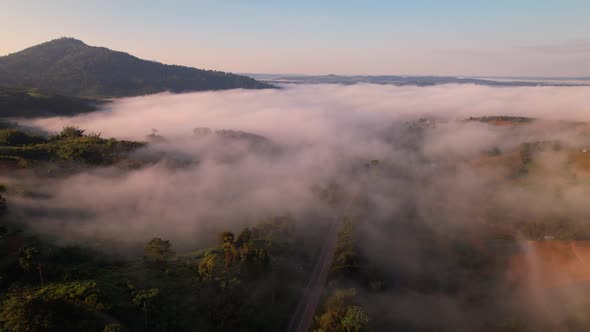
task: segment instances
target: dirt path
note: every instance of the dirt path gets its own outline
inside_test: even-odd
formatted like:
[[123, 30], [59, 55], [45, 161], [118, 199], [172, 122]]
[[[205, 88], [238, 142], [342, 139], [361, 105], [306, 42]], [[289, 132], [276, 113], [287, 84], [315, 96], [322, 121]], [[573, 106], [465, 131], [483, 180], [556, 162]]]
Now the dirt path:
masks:
[[331, 265], [332, 259], [336, 249], [338, 229], [340, 225], [340, 218], [335, 218], [332, 222], [325, 242], [319, 254], [310, 277], [308, 285], [304, 291], [299, 303], [287, 329], [288, 332], [307, 332], [310, 328], [325, 285], [327, 281], [329, 269]]

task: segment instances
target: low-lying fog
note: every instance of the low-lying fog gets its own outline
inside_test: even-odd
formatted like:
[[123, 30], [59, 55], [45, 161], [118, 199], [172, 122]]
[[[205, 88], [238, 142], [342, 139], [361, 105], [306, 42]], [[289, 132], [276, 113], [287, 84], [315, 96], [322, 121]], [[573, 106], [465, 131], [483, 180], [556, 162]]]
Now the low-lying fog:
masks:
[[406, 117], [412, 119], [427, 115], [446, 118], [464, 119], [471, 116], [502, 115], [528, 116], [564, 120], [590, 121], [590, 106], [587, 98], [590, 87], [537, 87], [499, 88], [471, 85], [443, 85], [428, 87], [359, 84], [350, 86], [334, 85], [289, 86], [281, 90], [237, 90], [180, 94], [162, 94], [116, 100], [108, 108], [107, 112], [87, 114], [71, 118], [58, 118], [38, 120], [32, 123], [51, 131], [59, 131], [63, 125], [74, 124], [91, 132], [100, 132], [105, 137], [112, 137], [143, 140], [153, 127], [166, 137], [180, 137], [191, 134], [194, 127], [207, 127], [219, 129], [237, 129], [261, 134], [280, 141], [321, 143], [339, 141], [344, 137], [371, 132], [377, 128], [387, 126], [394, 120]]
[[[523, 140], [542, 134], [544, 139], [552, 135], [571, 142], [579, 139], [575, 133], [530, 130], [519, 137], [507, 136], [507, 131], [477, 122], [454, 121], [482, 115], [513, 115], [566, 120], [590, 120], [589, 87], [540, 87], [500, 88], [465, 85], [448, 85], [428, 87], [398, 87], [387, 85], [311, 85], [307, 86], [289, 86], [280, 90], [241, 90], [179, 94], [162, 94], [116, 100], [103, 111], [66, 118], [53, 118], [34, 120], [27, 123], [49, 132], [59, 131], [63, 126], [72, 125], [109, 137], [144, 141], [154, 128], [166, 140], [152, 144], [137, 156], [156, 154], [185, 162], [182, 167], [163, 162], [132, 171], [102, 169], [80, 174], [58, 181], [45, 181], [35, 186], [49, 195], [43, 200], [23, 198], [13, 203], [35, 208], [33, 228], [56, 233], [65, 238], [107, 239], [125, 242], [143, 242], [150, 237], [159, 236], [192, 246], [205, 229], [246, 225], [264, 217], [286, 213], [304, 219], [324, 208], [311, 188], [336, 183], [351, 195], [370, 195], [371, 214], [381, 219], [392, 217], [408, 199], [425, 206], [424, 214], [444, 199], [452, 207], [452, 222], [462, 224], [467, 215], [477, 213], [469, 203], [478, 199], [487, 180], [466, 169], [459, 172], [443, 169], [442, 164], [475, 156], [494, 147], [507, 148], [516, 146]], [[374, 159], [396, 166], [397, 174], [381, 174], [378, 178], [367, 176], [364, 165]], [[239, 130], [265, 137], [251, 136], [228, 139], [233, 134], [217, 135], [201, 129], [194, 132], [195, 128]], [[419, 135], [408, 123], [422, 117], [444, 120], [433, 127], [428, 121], [417, 124], [429, 130]], [[427, 182], [423, 181], [429, 173], [437, 175]], [[320, 220], [304, 220], [312, 225]]]
[[[588, 128], [571, 126], [574, 121], [590, 121], [590, 87], [534, 87], [500, 88], [465, 85], [422, 87], [378, 85], [313, 85], [286, 87], [280, 90], [242, 90], [180, 94], [162, 94], [116, 100], [103, 111], [69, 118], [40, 119], [27, 122], [48, 132], [56, 132], [66, 125], [73, 125], [106, 137], [145, 141], [151, 132], [161, 136], [133, 156], [142, 160], [162, 160], [137, 169], [101, 168], [60, 179], [26, 179], [40, 195], [16, 197], [11, 201], [13, 211], [24, 214], [33, 229], [78, 243], [110, 242], [115, 248], [136, 247], [155, 236], [170, 239], [177, 249], [206, 247], [213, 242], [218, 231], [224, 228], [237, 229], [269, 216], [288, 214], [297, 219], [299, 228], [314, 231], [319, 224], [341, 213], [357, 213], [365, 237], [363, 250], [380, 266], [411, 277], [423, 273], [456, 279], [461, 273], [449, 270], [454, 264], [454, 257], [445, 256], [445, 250], [432, 252], [431, 247], [444, 246], [444, 239], [456, 232], [476, 233], [487, 214], [491, 189], [496, 191], [495, 201], [500, 215], [522, 219], [566, 216], [585, 220], [590, 214], [590, 208], [585, 199], [590, 193], [588, 185], [564, 180], [557, 176], [533, 178], [528, 186], [499, 185], [499, 176], [474, 170], [467, 161], [497, 149], [503, 152], [517, 151], [521, 142], [556, 139], [579, 150], [590, 145]], [[402, 297], [376, 299], [374, 303], [384, 302], [395, 311], [386, 313], [420, 326], [469, 326], [489, 311], [467, 312], [449, 299], [444, 311], [439, 309], [441, 298], [409, 294]], [[513, 131], [514, 126], [493, 126], [476, 121], [462, 121], [469, 118], [490, 115], [521, 116], [563, 121], [558, 123], [540, 121]], [[336, 213], [319, 198], [318, 191], [330, 187], [342, 198]], [[542, 157], [539, 162], [549, 170], [566, 167], [567, 159], [558, 153]], [[424, 234], [440, 234], [438, 243], [423, 242]], [[538, 316], [545, 320], [548, 314], [544, 311]], [[422, 314], [431, 318], [429, 323], [424, 321]]]

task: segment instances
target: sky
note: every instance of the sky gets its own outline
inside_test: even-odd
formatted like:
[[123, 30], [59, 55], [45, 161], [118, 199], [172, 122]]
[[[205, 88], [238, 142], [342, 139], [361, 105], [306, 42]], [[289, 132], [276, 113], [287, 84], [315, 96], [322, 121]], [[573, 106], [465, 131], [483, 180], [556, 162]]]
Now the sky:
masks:
[[590, 0], [420, 0], [406, 1], [388, 0], [336, 1], [330, 0], [264, 1], [196, 0], [192, 1], [118, 0], [54, 1], [0, 0], [0, 55], [4, 55], [53, 39], [64, 36], [80, 39], [90, 45], [103, 46], [160, 62], [242, 73], [355, 74], [445, 75], [468, 76], [590, 76]]

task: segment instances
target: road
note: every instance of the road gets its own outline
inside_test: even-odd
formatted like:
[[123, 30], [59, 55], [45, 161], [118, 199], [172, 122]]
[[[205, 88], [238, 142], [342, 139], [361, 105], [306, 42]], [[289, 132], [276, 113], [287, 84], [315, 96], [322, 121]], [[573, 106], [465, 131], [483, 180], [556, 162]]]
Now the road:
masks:
[[337, 236], [341, 218], [335, 218], [332, 222], [325, 242], [319, 254], [313, 269], [308, 283], [298, 304], [295, 312], [286, 331], [291, 332], [308, 332], [312, 324], [315, 313], [320, 301], [321, 296], [327, 280], [329, 271], [335, 251], [337, 242]]

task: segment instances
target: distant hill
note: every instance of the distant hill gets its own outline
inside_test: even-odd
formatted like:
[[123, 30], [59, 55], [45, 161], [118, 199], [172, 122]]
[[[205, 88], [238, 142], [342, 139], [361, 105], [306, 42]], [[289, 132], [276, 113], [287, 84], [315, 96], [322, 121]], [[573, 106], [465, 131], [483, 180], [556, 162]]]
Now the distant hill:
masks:
[[329, 75], [311, 76], [313, 75], [305, 76], [289, 75], [281, 76], [264, 74], [258, 75], [253, 74], [253, 77], [269, 83], [284, 84], [340, 84], [349, 85], [363, 83], [404, 86], [431, 86], [445, 84], [470, 84], [490, 86], [525, 86], [586, 86], [590, 85], [584, 78], [579, 78], [569, 81], [561, 81], [553, 79], [542, 80], [494, 79], [486, 79], [471, 77], [429, 76], [400, 76], [392, 75], [362, 76]]
[[102, 47], [94, 47], [72, 38], [59, 38], [0, 58], [0, 86], [31, 86], [65, 95], [89, 98], [107, 98], [139, 95], [167, 91], [177, 92], [230, 89], [237, 88], [252, 89], [269, 88], [273, 86], [248, 77], [223, 72], [198, 69], [184, 66], [168, 65], [152, 61], [143, 60], [126, 53], [115, 51]]
[[0, 118], [9, 117], [39, 117], [43, 116], [72, 115], [81, 113], [94, 111], [99, 101], [59, 95], [33, 88], [0, 87]]

